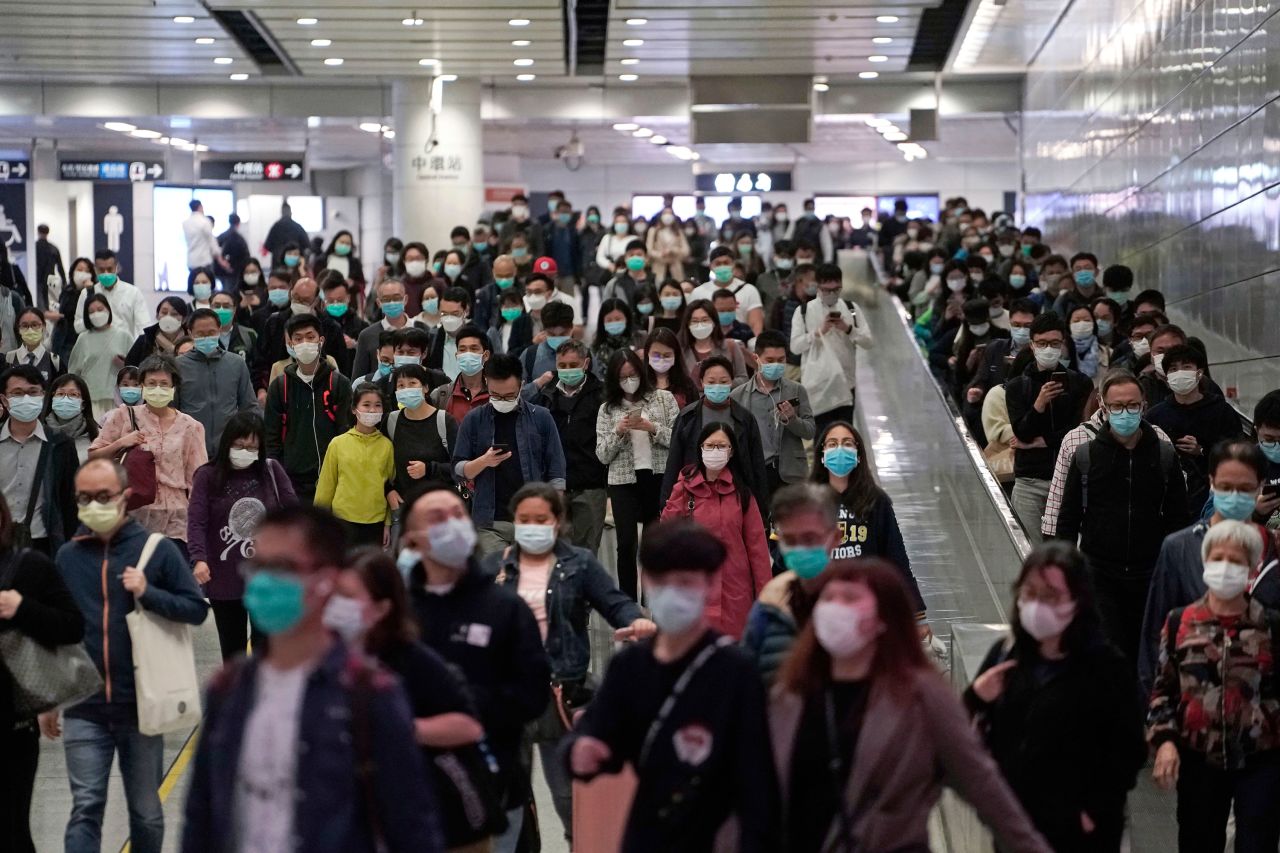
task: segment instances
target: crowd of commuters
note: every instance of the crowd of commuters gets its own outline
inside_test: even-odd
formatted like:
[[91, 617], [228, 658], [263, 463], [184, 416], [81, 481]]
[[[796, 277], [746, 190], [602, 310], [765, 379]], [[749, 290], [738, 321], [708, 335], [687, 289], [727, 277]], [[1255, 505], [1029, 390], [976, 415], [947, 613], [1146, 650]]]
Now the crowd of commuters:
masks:
[[[682, 222], [668, 204], [649, 221], [620, 206], [609, 221], [555, 192], [540, 216], [522, 195], [494, 221], [459, 227], [434, 257], [423, 243], [389, 238], [368, 279], [350, 231], [316, 247], [285, 210], [257, 261], [233, 227], [215, 239], [196, 201], [187, 225], [190, 298], [165, 297], [152, 312], [108, 251], [75, 260], [56, 307], [15, 310], [0, 397], [0, 659], [15, 662], [19, 643], [81, 648], [101, 677], [90, 696], [31, 709], [19, 667], [0, 666], [0, 736], [15, 759], [0, 788], [10, 850], [32, 850], [27, 824], [41, 733], [64, 741], [72, 798], [66, 850], [98, 850], [113, 757], [119, 755], [133, 850], [159, 851], [165, 830], [159, 794], [164, 739], [140, 718], [132, 614], [200, 626], [211, 609], [224, 666], [208, 685], [182, 835], [183, 850], [535, 850], [539, 835], [574, 833], [574, 785], [631, 766], [638, 777], [621, 850], [923, 851], [942, 779], [973, 805], [1004, 851], [1120, 851], [1128, 796], [1150, 755], [1156, 785], [1177, 788], [1180, 851], [1221, 851], [1232, 811], [1238, 850], [1275, 850], [1280, 836], [1280, 692], [1272, 661], [1280, 555], [1280, 390], [1263, 398], [1249, 429], [1211, 378], [1205, 347], [1169, 321], [1158, 289], [1134, 290], [1135, 273], [1087, 254], [1054, 255], [1038, 232], [949, 199], [940, 222], [864, 212], [861, 226], [771, 204], [749, 221], [736, 198], [719, 226], [702, 211]], [[857, 352], [875, 345], [865, 311], [849, 299], [847, 250], [908, 308], [928, 363], [1003, 484], [1034, 548], [1015, 583], [1009, 636], [995, 645], [962, 698], [936, 672], [934, 635], [904, 534], [855, 417]], [[554, 818], [533, 809], [534, 754], [556, 806]]]

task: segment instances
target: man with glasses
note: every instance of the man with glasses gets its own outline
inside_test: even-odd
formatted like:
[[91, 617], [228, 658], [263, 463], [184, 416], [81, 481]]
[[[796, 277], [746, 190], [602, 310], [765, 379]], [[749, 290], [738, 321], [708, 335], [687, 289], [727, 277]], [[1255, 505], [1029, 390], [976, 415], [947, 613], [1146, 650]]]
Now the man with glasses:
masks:
[[163, 776], [164, 736], [142, 734], [138, 729], [132, 644], [125, 618], [136, 606], [179, 624], [201, 625], [209, 608], [183, 555], [170, 539], [160, 537], [153, 554], [141, 570], [136, 566], [151, 534], [125, 513], [130, 490], [125, 470], [114, 460], [96, 459], [85, 463], [75, 475], [75, 501], [82, 526], [77, 536], [58, 551], [55, 565], [85, 620], [84, 647], [102, 675], [103, 688], [93, 696], [67, 709], [60, 728], [57, 710], [40, 716], [40, 727], [47, 737], [63, 736], [72, 807], [64, 838], [67, 853], [96, 853], [101, 847], [102, 824], [113, 759], [117, 753], [128, 810], [131, 847], [140, 853], [159, 853], [164, 839], [164, 816], [158, 792]]
[[1047, 312], [1035, 318], [1030, 328], [1030, 345], [1034, 356], [1021, 375], [1010, 377], [1006, 383], [1006, 398], [1011, 426], [1016, 440], [1014, 458], [1015, 481], [1012, 494], [1012, 508], [1030, 540], [1037, 545], [1041, 540], [1040, 532], [1055, 458], [1065, 434], [1082, 422], [1084, 407], [1094, 388], [1090, 379], [1068, 367], [1067, 326], [1057, 314]]
[[341, 569], [346, 546], [342, 525], [323, 509], [298, 505], [276, 509], [263, 516], [256, 533], [254, 557], [240, 568], [246, 579], [245, 605], [254, 623], [271, 638], [265, 654], [234, 660], [212, 679], [185, 812], [183, 850], [236, 850], [263, 853], [285, 850], [337, 850], [441, 851], [438, 814], [420, 761], [408, 702], [398, 682], [358, 650], [348, 649], [325, 624], [325, 614]]
[[460, 372], [458, 344], [456, 334], [467, 322], [471, 305], [471, 298], [467, 290], [461, 287], [454, 286], [444, 290], [439, 299], [440, 323], [440, 330], [436, 332], [432, 346], [425, 360], [425, 367], [443, 371], [451, 382]]
[[38, 367], [19, 365], [0, 373], [0, 408], [6, 416], [0, 426], [0, 489], [23, 539], [33, 548], [51, 557], [75, 531], [76, 519], [73, 480], [79, 462], [73, 440], [61, 433], [46, 429], [40, 418], [45, 402], [45, 380]]
[[484, 365], [483, 372], [488, 390], [488, 402], [466, 415], [461, 424], [452, 456], [455, 476], [459, 481], [470, 484], [472, 519], [477, 529], [481, 557], [512, 544], [514, 533], [511, 499], [525, 482], [546, 482], [563, 491], [567, 483], [565, 457], [554, 419], [547, 409], [532, 404], [521, 398], [521, 364], [511, 355], [492, 355]]
[[1089, 560], [1104, 630], [1135, 668], [1149, 584], [1163, 539], [1190, 523], [1186, 488], [1176, 453], [1171, 445], [1159, 439], [1142, 416], [1145, 408], [1142, 387], [1131, 373], [1116, 370], [1103, 381], [1101, 393], [1107, 428], [1075, 451], [1070, 463], [1055, 535], [1074, 544], [1079, 536], [1081, 550]]

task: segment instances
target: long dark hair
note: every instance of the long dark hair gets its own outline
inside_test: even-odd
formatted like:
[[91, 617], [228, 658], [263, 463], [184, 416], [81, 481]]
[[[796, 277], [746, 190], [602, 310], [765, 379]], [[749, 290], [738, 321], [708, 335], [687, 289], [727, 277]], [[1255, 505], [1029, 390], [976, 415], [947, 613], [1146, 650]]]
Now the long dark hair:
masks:
[[410, 614], [406, 587], [394, 560], [382, 550], [374, 547], [366, 547], [354, 551], [350, 556], [350, 571], [356, 574], [374, 602], [387, 602], [389, 606], [387, 613], [376, 623], [369, 628], [365, 637], [365, 650], [378, 657], [414, 642], [418, 636], [416, 626]]
[[[816, 604], [827, 584], [839, 581], [861, 583], [868, 587], [877, 602], [877, 615], [885, 630], [878, 637], [869, 675], [871, 679], [905, 693], [911, 682], [902, 677], [908, 671], [932, 671], [918, 636], [915, 609], [899, 571], [884, 560], [877, 558], [861, 558], [854, 560], [837, 562], [826, 569], [813, 581], [814, 587], [807, 591], [810, 600]], [[787, 691], [807, 697], [824, 690], [831, 682], [831, 657], [817, 640], [811, 618], [801, 629], [778, 675], [778, 683]]]
[[830, 486], [829, 475], [823, 460], [823, 446], [830, 432], [836, 428], [844, 428], [852, 434], [858, 453], [858, 463], [849, 476], [848, 486], [844, 492], [836, 495], [838, 503], [843, 506], [853, 515], [860, 518], [866, 517], [885, 494], [877, 484], [869, 461], [865, 442], [859, 431], [846, 421], [836, 421], [827, 425], [817, 437], [814, 443], [814, 459], [810, 478], [812, 482]]
[[[220, 489], [234, 470], [231, 465], [229, 456], [233, 443], [237, 440], [249, 437], [257, 437], [259, 444], [259, 459], [249, 468], [261, 480], [267, 471], [265, 429], [263, 418], [253, 411], [238, 412], [229, 418], [224, 428], [213, 459], [208, 463], [214, 467], [215, 487]], [[267, 492], [274, 495], [274, 491]]]
[[696, 340], [689, 331], [689, 326], [692, 321], [692, 315], [695, 310], [701, 309], [706, 312], [712, 324], [712, 332], [709, 339], [715, 348], [724, 348], [724, 333], [718, 321], [718, 313], [710, 300], [702, 299], [688, 302], [683, 313], [679, 335], [683, 347], [693, 351]]
[[696, 400], [700, 393], [685, 367], [682, 344], [675, 332], [666, 327], [656, 327], [648, 336], [644, 342], [643, 349], [646, 372], [655, 388], [657, 383], [656, 373], [648, 362], [651, 345], [655, 343], [662, 344], [673, 349], [674, 359], [672, 367], [667, 374], [671, 392], [682, 396], [686, 403]]
[[620, 385], [620, 372], [624, 363], [631, 363], [641, 383], [635, 395], [638, 400], [647, 398], [653, 393], [654, 387], [650, 372], [635, 351], [628, 348], [616, 351], [610, 358], [605, 374], [604, 397], [606, 407], [619, 408], [624, 402], [624, 393]]
[[337, 244], [337, 240], [343, 236], [350, 238], [352, 247], [347, 257], [356, 257], [356, 246], [352, 232], [344, 229], [339, 231], [334, 234], [324, 252], [325, 258], [334, 253]]
[[735, 429], [730, 422], [711, 422], [703, 426], [698, 436], [695, 448], [697, 455], [695, 462], [684, 469], [686, 477], [691, 475], [696, 468], [706, 478], [707, 472], [701, 454], [701, 446], [706, 439], [717, 432], [724, 432], [729, 441], [731, 452], [726, 470], [730, 472], [743, 511], [747, 512], [752, 495], [746, 477], [745, 463], [740, 456], [740, 442]]
[[1013, 655], [1021, 659], [1039, 660], [1039, 643], [1021, 625], [1018, 610], [1019, 592], [1031, 572], [1053, 567], [1062, 571], [1069, 592], [1076, 605], [1075, 615], [1062, 636], [1061, 649], [1069, 655], [1084, 652], [1100, 644], [1103, 636], [1096, 600], [1085, 557], [1074, 545], [1060, 541], [1049, 541], [1035, 547], [1024, 560], [1018, 577], [1013, 585], [1014, 603], [1010, 619], [1014, 640]]
[[99, 433], [98, 425], [93, 417], [91, 397], [87, 383], [79, 376], [75, 374], [64, 374], [51, 381], [45, 395], [45, 403], [42, 415], [46, 419], [51, 416], [53, 399], [57, 390], [63, 386], [69, 384], [74, 384], [80, 394], [81, 402], [81, 411], [87, 436], [92, 440], [97, 438]]
[[634, 328], [635, 321], [632, 310], [625, 300], [617, 298], [610, 298], [602, 301], [598, 312], [596, 332], [592, 345], [592, 349], [599, 348], [612, 337], [604, 329], [606, 315], [616, 310], [624, 314], [627, 324], [623, 333], [618, 338], [626, 341], [629, 347], [633, 342]]

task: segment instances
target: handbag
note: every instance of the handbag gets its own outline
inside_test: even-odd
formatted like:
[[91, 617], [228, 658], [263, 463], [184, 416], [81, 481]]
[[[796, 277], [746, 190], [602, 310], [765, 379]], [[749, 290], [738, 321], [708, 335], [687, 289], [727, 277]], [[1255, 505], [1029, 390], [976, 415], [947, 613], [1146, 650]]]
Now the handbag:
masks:
[[[47, 711], [74, 704], [98, 692], [103, 686], [103, 680], [92, 660], [80, 643], [49, 647], [35, 640], [18, 629], [0, 630], [0, 661], [10, 673], [13, 685], [13, 704], [15, 720], [30, 719]], [[14, 550], [0, 584], [0, 589], [10, 589], [22, 552]]]
[[983, 450], [983, 455], [990, 469], [1000, 483], [1011, 483], [1014, 479], [1014, 448], [1007, 444], [1000, 444], [996, 442], [991, 442]]
[[[147, 506], [155, 502], [157, 495], [157, 478], [154, 454], [140, 444], [127, 450], [121, 458], [121, 463], [127, 473], [130, 490], [130, 494], [125, 508], [130, 511]], [[133, 406], [126, 407], [133, 431], [139, 430]]]
[[[201, 700], [190, 627], [147, 611], [135, 599], [135, 608], [125, 616], [131, 640], [139, 731], [145, 735], [156, 735], [195, 727], [201, 720]], [[137, 564], [137, 569], [142, 572], [163, 536], [153, 533], [148, 538]]]

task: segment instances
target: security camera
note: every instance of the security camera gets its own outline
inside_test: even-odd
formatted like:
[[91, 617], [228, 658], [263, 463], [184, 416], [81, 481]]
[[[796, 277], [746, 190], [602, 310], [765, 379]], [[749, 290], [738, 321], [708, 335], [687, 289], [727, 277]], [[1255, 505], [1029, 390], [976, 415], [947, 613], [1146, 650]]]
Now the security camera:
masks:
[[567, 168], [572, 171], [576, 171], [582, 164], [585, 154], [585, 146], [574, 131], [567, 143], [556, 148], [553, 153], [555, 158], [564, 162]]

